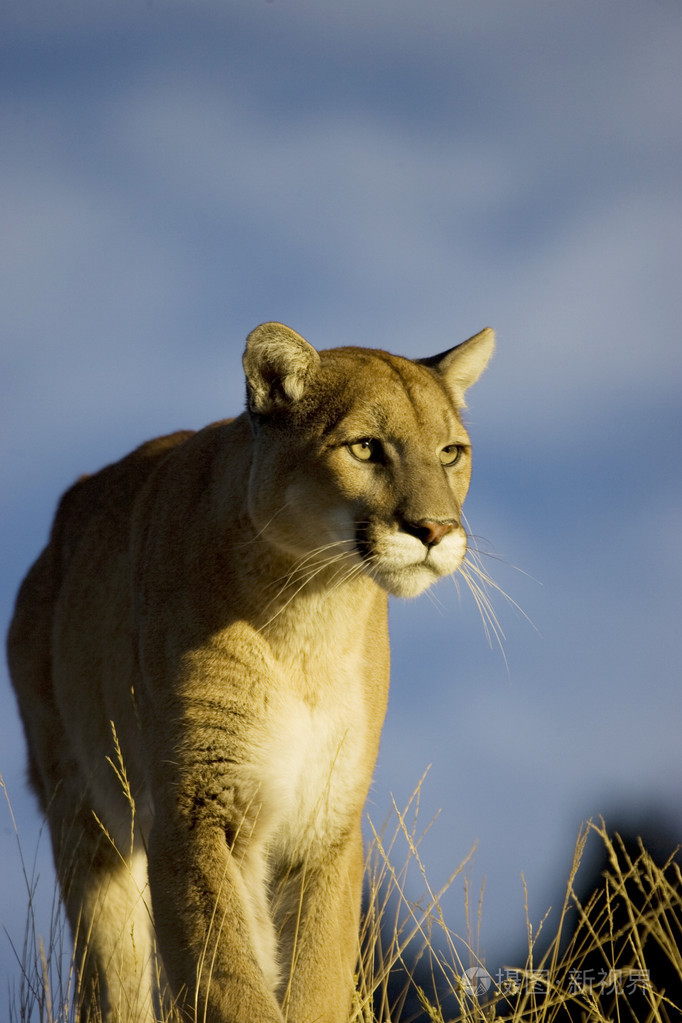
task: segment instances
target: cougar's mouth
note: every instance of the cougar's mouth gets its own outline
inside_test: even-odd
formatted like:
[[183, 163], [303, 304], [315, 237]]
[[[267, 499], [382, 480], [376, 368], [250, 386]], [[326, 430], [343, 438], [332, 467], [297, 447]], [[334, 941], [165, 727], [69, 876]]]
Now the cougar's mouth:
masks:
[[[401, 529], [397, 523], [392, 527], [385, 525], [385, 536], [383, 530], [378, 531], [369, 520], [362, 520], [355, 523], [355, 541], [356, 549], [364, 560], [376, 556], [377, 548], [385, 545], [386, 540], [397, 539], [401, 537], [410, 537], [414, 539], [420, 539], [416, 530]], [[419, 564], [429, 561], [432, 550], [437, 544], [429, 544], [421, 540], [424, 550], [423, 558], [415, 559], [415, 563]]]
[[[355, 527], [355, 545], [359, 556], [375, 570], [380, 563], [388, 562], [392, 571], [423, 567], [433, 568], [434, 560], [431, 556], [431, 547], [424, 546], [417, 554], [417, 547], [407, 555], [404, 549], [399, 552], [401, 538], [408, 543], [415, 538], [408, 533], [401, 531], [397, 525], [392, 528], [388, 524], [382, 530], [368, 520], [360, 520]], [[393, 548], [394, 541], [398, 541], [395, 548]]]
[[355, 548], [363, 562], [368, 575], [388, 592], [396, 596], [407, 597], [416, 596], [436, 581], [456, 571], [462, 562], [466, 548], [466, 541], [459, 531], [449, 534], [441, 542], [428, 546], [416, 536], [395, 526], [363, 520], [355, 523]]

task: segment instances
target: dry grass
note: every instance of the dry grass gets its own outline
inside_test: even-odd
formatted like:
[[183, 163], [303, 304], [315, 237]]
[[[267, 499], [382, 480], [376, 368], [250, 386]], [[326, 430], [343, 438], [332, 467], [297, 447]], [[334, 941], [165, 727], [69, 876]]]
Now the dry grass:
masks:
[[[377, 835], [370, 855], [379, 870], [369, 878], [388, 881], [403, 911], [389, 921], [384, 918], [389, 901], [384, 883], [370, 885], [373, 895], [366, 921], [369, 926], [362, 962], [372, 963], [372, 943], [386, 933], [390, 935], [378, 968], [365, 986], [367, 1014], [357, 1018], [378, 1023], [401, 1023], [402, 1017], [391, 1010], [386, 994], [386, 975], [399, 963], [418, 998], [422, 1009], [419, 1020], [440, 1023], [602, 1023], [680, 1023], [682, 1015], [682, 878], [675, 856], [658, 865], [640, 842], [634, 854], [618, 836], [611, 837], [603, 820], [585, 825], [578, 838], [564, 898], [551, 934], [546, 933], [550, 915], [535, 929], [526, 910], [527, 952], [523, 966], [488, 973], [478, 955], [476, 935], [480, 924], [481, 905], [477, 909], [475, 930], [469, 923], [466, 939], [451, 933], [439, 909], [440, 894], [431, 891], [420, 860], [414, 829], [396, 809], [399, 830], [408, 840], [410, 855], [420, 869], [427, 894], [425, 909], [417, 907], [406, 898], [400, 878], [391, 867], [390, 851]], [[599, 844], [608, 865], [600, 881], [583, 902], [576, 888], [576, 878], [589, 836]], [[436, 996], [426, 994], [419, 986], [422, 977], [427, 977]], [[422, 939], [415, 957], [413, 937]], [[470, 906], [465, 905], [466, 919], [471, 920]], [[384, 916], [380, 932], [377, 923]]]
[[[374, 831], [366, 865], [367, 906], [363, 922], [356, 994], [350, 1023], [405, 1023], [416, 1018], [425, 1023], [597, 1023], [680, 1023], [682, 1012], [679, 1002], [682, 982], [682, 879], [675, 860], [658, 865], [641, 845], [634, 853], [619, 839], [610, 836], [603, 821], [587, 824], [578, 837], [573, 863], [557, 922], [548, 935], [549, 917], [534, 928], [526, 912], [527, 956], [522, 967], [487, 973], [477, 954], [477, 933], [480, 926], [481, 905], [474, 910], [465, 894], [467, 934], [459, 937], [448, 928], [440, 907], [442, 893], [464, 869], [468, 860], [461, 864], [441, 891], [432, 891], [419, 853], [422, 834], [418, 829], [419, 786], [405, 811], [395, 808], [390, 830]], [[43, 939], [36, 929], [36, 874], [22, 858], [28, 909], [24, 940], [12, 944], [17, 960], [17, 981], [9, 996], [9, 1023], [79, 1023], [76, 958], [62, 908], [55, 895], [48, 937]], [[576, 877], [589, 835], [600, 844], [609, 866], [603, 880], [583, 903], [576, 892]], [[406, 877], [416, 869], [421, 877], [425, 897], [415, 902], [406, 895]], [[176, 1023], [171, 1012], [163, 1023]], [[393, 865], [400, 854], [401, 869]]]

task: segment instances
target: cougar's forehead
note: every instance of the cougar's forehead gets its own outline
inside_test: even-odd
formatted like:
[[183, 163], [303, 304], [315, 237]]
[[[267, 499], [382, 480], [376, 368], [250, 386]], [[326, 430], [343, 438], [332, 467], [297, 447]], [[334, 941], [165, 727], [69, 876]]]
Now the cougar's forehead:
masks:
[[455, 422], [459, 422], [459, 416], [445, 389], [435, 375], [424, 366], [379, 350], [345, 348], [322, 352], [322, 380], [329, 413], [334, 421], [344, 420], [346, 426], [351, 427], [356, 423], [359, 430], [374, 430], [378, 433], [407, 430], [413, 433], [428, 424], [431, 430], [443, 430], [446, 434]]

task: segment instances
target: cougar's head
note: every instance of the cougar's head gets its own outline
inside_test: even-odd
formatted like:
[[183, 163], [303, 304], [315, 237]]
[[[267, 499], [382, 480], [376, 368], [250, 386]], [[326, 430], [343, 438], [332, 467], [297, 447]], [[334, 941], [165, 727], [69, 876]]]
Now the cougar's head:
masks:
[[310, 581], [332, 572], [338, 579], [363, 572], [392, 595], [415, 596], [437, 579], [456, 571], [465, 556], [467, 543], [461, 509], [470, 483], [471, 443], [460, 416], [466, 390], [478, 379], [494, 349], [494, 333], [488, 328], [458, 346], [432, 358], [413, 361], [373, 349], [347, 347], [318, 352], [289, 327], [268, 322], [249, 334], [244, 355], [248, 408], [254, 435], [254, 451], [248, 495], [249, 513], [257, 532], [309, 573]]

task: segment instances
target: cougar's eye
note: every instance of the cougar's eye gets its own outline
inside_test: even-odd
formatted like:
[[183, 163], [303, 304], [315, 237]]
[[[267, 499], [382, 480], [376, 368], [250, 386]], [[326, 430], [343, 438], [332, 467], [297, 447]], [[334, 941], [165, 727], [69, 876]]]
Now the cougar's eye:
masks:
[[348, 445], [348, 449], [356, 460], [367, 462], [370, 461], [377, 461], [380, 454], [380, 447], [379, 442], [371, 438], [363, 438]]
[[439, 453], [439, 458], [441, 463], [445, 466], [452, 466], [458, 461], [462, 453], [462, 446], [455, 444], [444, 447]]

